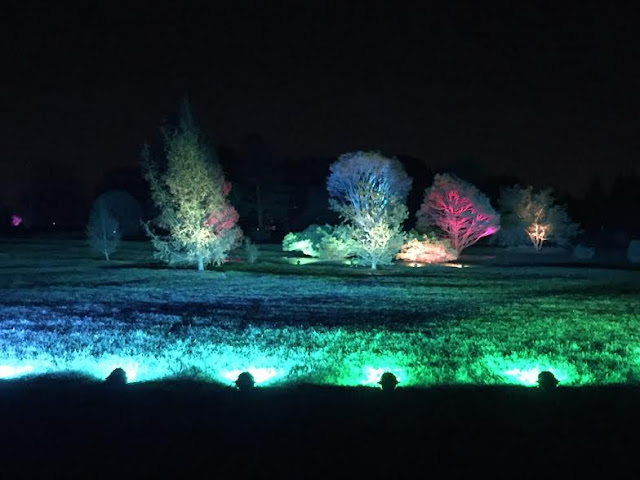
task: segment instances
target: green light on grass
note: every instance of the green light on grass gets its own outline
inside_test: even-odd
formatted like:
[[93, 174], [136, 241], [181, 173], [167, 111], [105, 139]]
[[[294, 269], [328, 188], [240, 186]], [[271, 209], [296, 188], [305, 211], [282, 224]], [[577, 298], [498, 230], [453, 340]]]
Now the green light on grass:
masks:
[[560, 358], [547, 358], [545, 355], [534, 359], [517, 356], [517, 352], [507, 358], [498, 356], [485, 357], [485, 361], [491, 371], [496, 376], [502, 379], [505, 383], [525, 385], [526, 386], [536, 386], [538, 382], [538, 375], [544, 371], [550, 371], [559, 381], [561, 385], [582, 384], [587, 383], [587, 378], [581, 378], [573, 365]]
[[515, 379], [520, 383], [525, 385], [532, 386], [536, 385], [537, 383], [538, 376], [541, 370], [540, 371], [537, 367], [535, 368], [522, 371], [518, 368], [514, 368], [510, 370], [505, 371], [504, 374]]
[[526, 386], [538, 386], [538, 377], [541, 372], [546, 371], [551, 372], [560, 383], [566, 383], [570, 376], [566, 374], [567, 373], [551, 367], [547, 368], [541, 368], [537, 366], [536, 367], [524, 370], [516, 368], [504, 371], [504, 375], [505, 375], [517, 381], [516, 382]]
[[359, 384], [369, 386], [377, 386], [382, 376], [385, 372], [389, 372], [393, 373], [396, 377], [399, 383], [406, 383], [408, 377], [405, 370], [400, 368], [394, 367], [374, 367], [368, 366], [363, 369], [364, 371], [364, 380], [363, 378]]
[[256, 384], [265, 384], [279, 376], [279, 372], [273, 368], [261, 368], [252, 367], [245, 369], [236, 369], [228, 371], [223, 371], [219, 374], [223, 379], [231, 382], [235, 382], [240, 374], [244, 372], [249, 372], [253, 377]]

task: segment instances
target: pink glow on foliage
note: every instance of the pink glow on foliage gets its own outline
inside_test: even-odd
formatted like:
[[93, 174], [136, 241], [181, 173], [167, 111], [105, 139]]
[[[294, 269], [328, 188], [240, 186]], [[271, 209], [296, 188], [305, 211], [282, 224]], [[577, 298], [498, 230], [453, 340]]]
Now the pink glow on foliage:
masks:
[[421, 209], [427, 212], [434, 224], [447, 233], [455, 250], [459, 253], [465, 248], [475, 243], [481, 238], [491, 235], [499, 230], [498, 220], [496, 215], [485, 211], [487, 207], [482, 207], [482, 202], [459, 192], [456, 188], [450, 185], [444, 188], [441, 184], [439, 190], [436, 186], [430, 190]]
[[226, 181], [223, 184], [223, 192], [222, 192], [225, 197], [230, 193], [231, 189], [232, 188], [230, 183]]
[[22, 224], [23, 220], [19, 215], [12, 215], [11, 220], [11, 224], [13, 227], [17, 227]]
[[234, 227], [239, 219], [239, 214], [232, 205], [227, 205], [219, 212], [211, 212], [204, 224], [213, 228], [216, 232], [228, 230]]
[[457, 253], [445, 244], [446, 240], [430, 240], [426, 238], [421, 241], [417, 239], [413, 239], [402, 246], [401, 252], [397, 254], [396, 259], [412, 262], [417, 262], [425, 264], [442, 263], [458, 259]]

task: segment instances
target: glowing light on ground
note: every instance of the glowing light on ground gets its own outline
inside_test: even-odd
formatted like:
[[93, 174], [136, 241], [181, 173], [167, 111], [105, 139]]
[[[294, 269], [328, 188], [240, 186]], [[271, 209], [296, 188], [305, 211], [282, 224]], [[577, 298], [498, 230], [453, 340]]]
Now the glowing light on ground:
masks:
[[236, 369], [228, 371], [223, 371], [219, 374], [222, 379], [231, 382], [235, 382], [240, 374], [244, 372], [249, 372], [253, 377], [257, 385], [258, 384], [265, 384], [279, 376], [278, 371], [273, 368], [262, 368], [250, 367], [246, 369]]
[[16, 366], [4, 365], [0, 365], [0, 379], [5, 379], [16, 378], [33, 373], [34, 369], [31, 365]]
[[128, 359], [112, 359], [114, 358], [104, 361], [98, 364], [97, 369], [99, 373], [95, 376], [99, 379], [102, 380], [108, 376], [115, 368], [122, 368], [125, 372], [127, 376], [127, 383], [133, 383], [137, 381], [138, 373], [140, 369], [140, 365], [135, 361]]
[[536, 359], [516, 358], [510, 359], [494, 357], [490, 357], [486, 361], [490, 365], [490, 369], [507, 383], [518, 384], [528, 386], [537, 386], [539, 372], [550, 371], [558, 379], [561, 385], [567, 385], [575, 382], [578, 376], [573, 367], [565, 362], [559, 361], [557, 363], [544, 359]]
[[394, 367], [374, 367], [368, 366], [363, 369], [364, 371], [364, 379], [361, 380], [361, 385], [372, 386], [377, 386], [382, 376], [386, 372], [390, 372], [394, 374], [400, 384], [406, 383], [408, 377], [405, 370], [400, 368]]
[[515, 379], [520, 383], [532, 386], [537, 384], [538, 376], [541, 370], [537, 367], [527, 370], [522, 371], [517, 368], [505, 371], [504, 374]]
[[283, 260], [287, 263], [293, 265], [305, 265], [312, 264], [320, 262], [324, 261], [318, 258], [314, 258], [298, 257], [300, 258], [292, 257], [283, 257]]

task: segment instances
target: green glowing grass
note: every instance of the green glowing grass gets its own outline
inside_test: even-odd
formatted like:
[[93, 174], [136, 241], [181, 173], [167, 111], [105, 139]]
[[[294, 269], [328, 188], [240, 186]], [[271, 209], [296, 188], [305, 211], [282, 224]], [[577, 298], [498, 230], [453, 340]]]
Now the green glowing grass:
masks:
[[[64, 249], [49, 248], [10, 252], [15, 261], [7, 263], [0, 273], [0, 379], [56, 372], [78, 372], [102, 380], [120, 366], [134, 382], [182, 376], [232, 385], [241, 371], [249, 371], [261, 386], [303, 382], [318, 384], [376, 386], [383, 372], [389, 371], [398, 377], [401, 387], [453, 384], [512, 384], [535, 385], [539, 371], [551, 370], [563, 386], [640, 382], [640, 277], [636, 272], [545, 267], [410, 268], [396, 267], [370, 275], [366, 270], [337, 266], [287, 266], [280, 257], [256, 265], [257, 272], [226, 271], [224, 279], [219, 273], [135, 268], [122, 263], [120, 268], [104, 268], [103, 262], [70, 259], [66, 243]], [[50, 260], [38, 263], [45, 254]]]

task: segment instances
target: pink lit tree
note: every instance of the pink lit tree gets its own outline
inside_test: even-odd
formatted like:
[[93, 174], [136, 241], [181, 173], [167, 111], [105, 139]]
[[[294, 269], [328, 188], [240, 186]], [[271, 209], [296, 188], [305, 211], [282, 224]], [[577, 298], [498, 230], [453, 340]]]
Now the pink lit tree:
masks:
[[425, 190], [424, 200], [417, 215], [418, 219], [417, 226], [419, 230], [426, 231], [433, 225], [443, 231], [458, 255], [467, 247], [475, 243], [482, 238], [496, 233], [500, 228], [500, 216], [492, 207], [487, 197], [471, 184], [450, 174], [437, 174], [434, 178], [433, 185]]
[[[170, 264], [195, 265], [202, 272], [207, 264], [219, 265], [226, 261], [229, 251], [239, 245], [242, 234], [237, 224], [238, 214], [227, 198], [231, 188], [214, 156], [214, 152], [208, 148], [193, 121], [188, 104], [184, 103], [178, 127], [164, 130], [166, 168], [161, 171], [157, 162], [152, 161], [148, 146], [143, 152], [143, 165], [146, 178], [150, 185], [152, 197], [160, 213], [153, 223], [145, 223], [145, 229], [156, 249], [156, 256]], [[164, 232], [160, 233], [153, 227], [157, 227]]]

